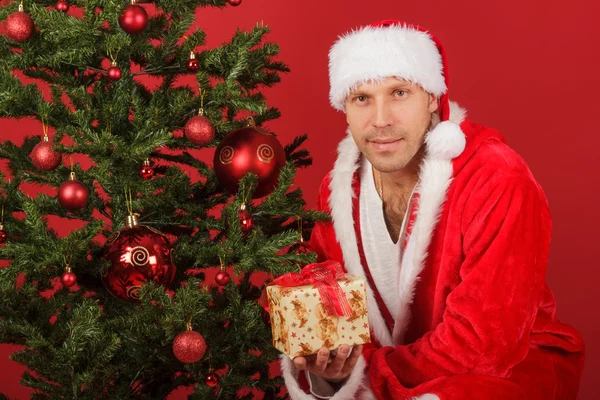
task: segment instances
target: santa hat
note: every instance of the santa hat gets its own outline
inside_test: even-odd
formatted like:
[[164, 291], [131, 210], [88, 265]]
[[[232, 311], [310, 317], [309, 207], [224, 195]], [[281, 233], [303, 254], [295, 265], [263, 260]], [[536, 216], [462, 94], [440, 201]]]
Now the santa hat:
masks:
[[346, 98], [352, 89], [365, 82], [382, 80], [389, 77], [396, 77], [418, 84], [426, 91], [439, 97], [439, 115], [441, 122], [449, 119], [448, 80], [448, 72], [445, 51], [440, 41], [432, 34], [421, 27], [393, 20], [384, 20], [350, 32], [340, 38], [332, 47], [329, 54], [330, 102], [334, 108], [344, 112]]

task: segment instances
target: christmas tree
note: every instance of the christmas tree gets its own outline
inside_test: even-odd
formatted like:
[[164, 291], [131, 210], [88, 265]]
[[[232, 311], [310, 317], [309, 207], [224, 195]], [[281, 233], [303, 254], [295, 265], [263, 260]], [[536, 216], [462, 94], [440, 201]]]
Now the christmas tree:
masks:
[[[0, 118], [35, 118], [42, 127], [17, 146], [3, 129], [0, 144], [0, 159], [5, 167], [0, 174], [0, 204], [2, 208], [0, 259], [9, 265], [0, 269], [0, 342], [25, 346], [10, 358], [28, 367], [21, 384], [34, 389], [33, 399], [162, 399], [183, 385], [192, 388], [192, 399], [273, 398], [286, 395], [277, 368], [278, 352], [272, 347], [270, 321], [258, 300], [267, 281], [315, 260], [316, 255], [300, 243], [315, 221], [326, 216], [306, 208], [300, 188], [292, 188], [295, 171], [312, 163], [300, 136], [283, 148], [263, 124], [280, 116], [279, 110], [268, 105], [260, 90], [278, 83], [287, 66], [275, 59], [279, 46], [264, 39], [269, 27], [258, 25], [248, 32], [236, 31], [231, 41], [217, 48], [204, 48], [205, 32], [193, 27], [196, 8], [238, 6], [242, 0], [159, 0], [135, 3], [124, 0], [32, 0], [21, 3], [6, 1], [0, 9], [6, 32], [0, 38]], [[65, 235], [59, 235], [51, 224], [79, 223]], [[181, 84], [181, 77], [191, 77], [194, 84]], [[30, 194], [32, 185], [38, 186], [43, 193]], [[197, 154], [202, 151], [211, 152], [207, 161]]]

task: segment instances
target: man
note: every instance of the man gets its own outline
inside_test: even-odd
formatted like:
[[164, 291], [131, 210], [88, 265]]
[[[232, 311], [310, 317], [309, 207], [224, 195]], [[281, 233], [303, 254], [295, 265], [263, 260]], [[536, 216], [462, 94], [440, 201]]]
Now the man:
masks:
[[282, 358], [282, 367], [288, 392], [293, 400], [321, 398], [342, 399], [560, 399], [576, 399], [583, 362], [583, 341], [575, 330], [555, 319], [555, 300], [545, 281], [551, 230], [551, 219], [545, 195], [521, 157], [506, 145], [499, 132], [465, 119], [465, 111], [448, 100], [448, 72], [444, 50], [438, 39], [422, 28], [393, 21], [383, 21], [352, 32], [339, 39], [330, 51], [330, 99], [333, 106], [347, 114], [348, 136], [340, 143], [338, 160], [319, 188], [318, 208], [330, 212], [333, 222], [316, 224], [310, 242], [320, 259], [341, 261], [347, 273], [367, 279], [368, 314], [373, 343], [363, 346], [341, 346], [334, 356], [324, 347], [315, 357]]

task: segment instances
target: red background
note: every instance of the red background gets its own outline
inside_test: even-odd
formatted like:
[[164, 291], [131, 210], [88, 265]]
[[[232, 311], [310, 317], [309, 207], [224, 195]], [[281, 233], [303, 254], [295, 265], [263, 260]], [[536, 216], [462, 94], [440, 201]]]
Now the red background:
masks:
[[[470, 119], [502, 131], [510, 145], [522, 155], [545, 190], [553, 213], [554, 233], [547, 279], [557, 298], [559, 318], [579, 329], [587, 344], [587, 359], [579, 398], [592, 399], [600, 390], [600, 383], [592, 374], [600, 369], [600, 326], [598, 308], [600, 296], [596, 283], [600, 276], [599, 262], [592, 252], [592, 247], [599, 237], [595, 229], [600, 221], [600, 213], [597, 203], [599, 189], [597, 148], [600, 144], [598, 133], [591, 123], [597, 112], [600, 81], [598, 74], [600, 39], [597, 18], [600, 13], [600, 2], [593, 0], [544, 0], [483, 2], [479, 0], [380, 1], [346, 0], [244, 0], [241, 6], [224, 10], [206, 10], [197, 12], [197, 24], [209, 33], [207, 46], [212, 47], [229, 40], [236, 28], [249, 29], [260, 20], [273, 29], [268, 39], [279, 44], [282, 50], [279, 58], [293, 69], [276, 88], [265, 91], [271, 104], [282, 110], [282, 118], [269, 124], [269, 128], [278, 133], [281, 141], [287, 143], [297, 134], [309, 133], [308, 147], [314, 158], [314, 166], [298, 173], [297, 182], [303, 189], [309, 205], [313, 207], [319, 182], [333, 164], [337, 142], [344, 136], [345, 124], [344, 115], [336, 112], [328, 105], [327, 51], [338, 35], [353, 27], [382, 19], [400, 19], [427, 27], [441, 39], [447, 48], [451, 81], [451, 98], [467, 108]], [[24, 367], [6, 359], [15, 348], [0, 344], [0, 391], [23, 400], [31, 391], [17, 384]], [[0, 120], [0, 138], [20, 141], [24, 135], [40, 134], [39, 123], [32, 120], [17, 121]], [[183, 398], [181, 393], [171, 398]]]

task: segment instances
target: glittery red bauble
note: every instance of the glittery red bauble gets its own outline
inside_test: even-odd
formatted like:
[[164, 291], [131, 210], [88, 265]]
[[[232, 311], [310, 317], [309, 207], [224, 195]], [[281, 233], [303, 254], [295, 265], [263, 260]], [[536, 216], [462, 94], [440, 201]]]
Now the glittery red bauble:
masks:
[[119, 67], [115, 66], [111, 66], [108, 70], [108, 76], [110, 80], [116, 81], [120, 79], [122, 74], [122, 73]]
[[238, 216], [243, 233], [247, 233], [253, 229], [254, 223], [252, 216], [248, 210], [246, 209], [242, 209], [238, 211]]
[[219, 383], [218, 377], [216, 374], [212, 373], [210, 374], [208, 374], [205, 379], [205, 384], [210, 387], [214, 387], [218, 385]]
[[126, 32], [130, 34], [137, 34], [145, 30], [148, 24], [149, 17], [147, 13], [144, 8], [138, 5], [127, 5], [119, 17], [118, 20], [120, 27]]
[[289, 247], [288, 251], [287, 252], [288, 254], [292, 253], [297, 254], [301, 254], [315, 252], [307, 242], [301, 241]]
[[69, 273], [65, 272], [61, 277], [61, 282], [64, 287], [71, 287], [76, 284], [76, 276], [75, 274], [71, 272]]
[[55, 5], [55, 9], [58, 11], [64, 12], [66, 13], [69, 9], [69, 4], [64, 0], [58, 0]]
[[128, 301], [139, 301], [139, 291], [144, 283], [151, 281], [164, 286], [168, 286], [174, 278], [176, 270], [172, 257], [171, 246], [166, 236], [153, 228], [142, 225], [131, 227], [126, 227], [114, 233], [106, 240], [104, 257], [111, 262], [111, 266], [104, 273], [103, 282], [107, 290], [117, 298]]
[[53, 150], [53, 144], [46, 141], [42, 141], [35, 146], [31, 152], [30, 157], [35, 167], [41, 170], [46, 171], [50, 171], [55, 169], [60, 163], [62, 159], [61, 154]]
[[226, 286], [231, 280], [231, 278], [229, 274], [225, 271], [220, 271], [216, 274], [215, 279], [216, 283], [221, 286]]
[[196, 59], [189, 59], [187, 62], [186, 67], [188, 71], [192, 72], [196, 72], [199, 70], [200, 66], [200, 64], [198, 60]]
[[215, 151], [214, 160], [214, 169], [219, 182], [231, 193], [236, 193], [239, 181], [246, 173], [251, 172], [258, 176], [258, 184], [252, 198], [263, 197], [271, 192], [277, 184], [280, 168], [285, 165], [286, 159], [284, 149], [274, 135], [262, 131], [255, 127], [247, 127], [229, 133], [221, 142]]
[[58, 194], [58, 200], [62, 207], [70, 211], [77, 211], [83, 209], [87, 204], [89, 197], [89, 190], [83, 183], [77, 180], [70, 180], [66, 181], [59, 187]]
[[34, 30], [34, 23], [31, 17], [26, 12], [22, 11], [18, 11], [9, 15], [5, 20], [6, 36], [12, 40], [17, 42], [21, 42], [25, 41], [30, 38]]
[[229, 4], [233, 6], [237, 6], [241, 4], [242, 2], [242, 0], [228, 0]]
[[177, 359], [185, 363], [193, 363], [199, 361], [205, 354], [207, 347], [206, 343], [202, 335], [194, 331], [186, 331], [178, 334], [173, 343], [173, 351]]
[[8, 239], [8, 235], [7, 234], [4, 230], [0, 230], [0, 244], [2, 244], [6, 243]]
[[198, 115], [191, 118], [186, 124], [184, 128], [185, 137], [192, 143], [198, 145], [202, 146], [208, 144], [213, 140], [215, 135], [215, 131], [209, 119], [202, 115]]

